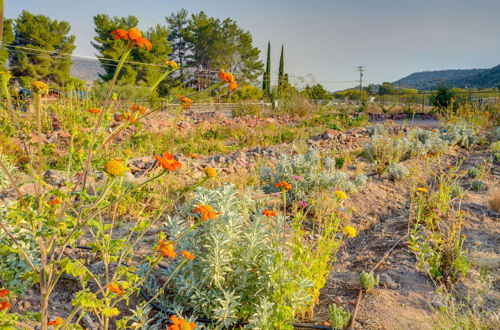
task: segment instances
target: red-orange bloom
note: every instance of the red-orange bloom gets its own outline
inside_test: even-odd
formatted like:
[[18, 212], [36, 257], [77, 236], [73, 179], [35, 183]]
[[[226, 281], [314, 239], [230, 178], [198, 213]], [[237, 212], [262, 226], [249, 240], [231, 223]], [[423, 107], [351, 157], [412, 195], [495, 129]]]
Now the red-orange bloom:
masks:
[[55, 197], [51, 199], [49, 203], [49, 204], [54, 206], [57, 205], [61, 204], [61, 198], [57, 197]]
[[277, 216], [277, 213], [274, 211], [267, 209], [266, 209], [262, 212], [262, 216], [263, 215], [269, 218], [269, 217], [273, 216]]
[[221, 69], [218, 75], [218, 76], [221, 81], [225, 81], [227, 83], [233, 83], [235, 82], [235, 78], [234, 77], [231, 73], [227, 72], [226, 72], [222, 69]]
[[168, 330], [188, 330], [195, 329], [196, 325], [192, 322], [188, 322], [184, 319], [174, 315], [170, 316], [170, 320], [171, 324], [168, 326]]
[[187, 251], [182, 251], [181, 253], [184, 257], [184, 258], [188, 260], [192, 260], [196, 257], [193, 254]]
[[124, 292], [120, 286], [118, 284], [114, 283], [111, 283], [107, 285], [107, 288], [112, 292], [118, 295], [119, 296]]
[[282, 181], [273, 185], [275, 186], [273, 187], [285, 189], [287, 190], [291, 190], [292, 189], [292, 185], [285, 181]]
[[140, 48], [144, 48], [148, 51], [150, 51], [152, 49], [152, 45], [150, 41], [148, 39], [141, 37], [135, 41], [136, 45]]
[[203, 221], [206, 221], [210, 219], [216, 219], [218, 215], [222, 214], [219, 212], [214, 212], [213, 208], [209, 205], [199, 204], [194, 209], [194, 214], [200, 214]]
[[173, 259], [177, 256], [177, 254], [175, 250], [175, 247], [173, 243], [168, 241], [161, 240], [158, 242], [159, 246], [156, 249], [160, 251], [163, 255], [165, 257], [167, 257]]
[[196, 154], [192, 153], [189, 153], [188, 156], [194, 159], [200, 159], [201, 157]]
[[158, 163], [158, 166], [162, 167], [167, 170], [171, 171], [182, 168], [182, 164], [175, 159], [173, 154], [164, 151], [163, 156], [155, 156], [156, 159]]
[[178, 95], [178, 97], [180, 100], [180, 104], [182, 108], [190, 108], [193, 102], [189, 97]]
[[229, 87], [229, 91], [233, 91], [237, 89], [238, 87], [238, 83], [234, 82], [230, 82], [228, 86]]
[[10, 291], [4, 288], [2, 289], [0, 289], [0, 297], [4, 298], [5, 297], [9, 294]]
[[127, 118], [131, 123], [135, 123], [137, 121], [135, 117], [130, 113], [127, 113], [125, 114]]
[[129, 40], [136, 41], [141, 38], [142, 38], [142, 34], [140, 30], [134, 27], [128, 30], [128, 36]]
[[88, 109], [87, 111], [92, 114], [95, 114], [100, 113], [101, 110], [98, 108], [90, 108], [92, 109]]
[[9, 301], [3, 301], [5, 302], [0, 302], [0, 311], [3, 310], [7, 310], [11, 308], [11, 303], [10, 305]]
[[123, 29], [117, 29], [113, 31], [112, 30], [111, 34], [114, 38], [116, 40], [121, 39], [125, 40], [129, 40], [129, 32]]
[[57, 318], [53, 320], [48, 322], [47, 324], [53, 326], [55, 326], [60, 325], [64, 323], [64, 321], [61, 317], [57, 317]]
[[132, 105], [130, 108], [131, 111], [138, 111], [142, 114], [145, 114], [147, 112], [147, 108], [143, 107], [145, 106], [137, 105]]

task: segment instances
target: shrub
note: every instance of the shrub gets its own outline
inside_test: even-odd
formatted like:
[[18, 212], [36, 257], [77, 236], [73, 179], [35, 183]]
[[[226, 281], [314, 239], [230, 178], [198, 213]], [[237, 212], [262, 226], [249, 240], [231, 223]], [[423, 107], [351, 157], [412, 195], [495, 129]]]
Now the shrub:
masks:
[[474, 178], [478, 177], [478, 176], [480, 173], [480, 169], [479, 169], [475, 167], [471, 167], [468, 171], [467, 173], [470, 178]]
[[343, 308], [343, 307], [332, 304], [333, 305], [329, 305], [329, 318], [331, 325], [332, 329], [343, 329], [347, 326], [349, 322], [351, 317], [350, 313]]
[[[169, 292], [160, 298], [161, 305], [170, 310], [175, 310], [182, 314], [190, 314], [199, 317], [207, 317], [215, 321], [218, 327], [231, 328], [239, 321], [248, 321], [250, 327], [267, 328], [290, 328], [288, 322], [292, 321], [295, 313], [305, 312], [312, 300], [311, 290], [314, 283], [292, 267], [283, 267], [283, 258], [289, 258], [283, 240], [281, 216], [275, 218], [278, 225], [269, 225], [270, 220], [261, 215], [262, 209], [258, 203], [245, 195], [236, 192], [234, 186], [226, 185], [215, 190], [197, 189], [193, 200], [183, 206], [179, 215], [168, 218], [165, 229], [168, 236], [175, 237], [189, 227], [189, 220], [193, 215], [193, 206], [199, 204], [211, 205], [213, 209], [221, 213], [216, 220], [207, 221], [177, 242], [177, 247], [181, 250], [195, 251], [196, 259], [173, 276]], [[171, 274], [177, 266], [175, 262], [168, 266], [165, 276]], [[150, 288], [156, 290], [157, 284], [150, 283]]]
[[[0, 190], [2, 190], [10, 186], [10, 182], [8, 178], [7, 174], [1, 166], [0, 168]], [[0, 159], [4, 165], [11, 174], [15, 173], [16, 167], [11, 163], [7, 157], [1, 154], [0, 155]]]
[[370, 126], [365, 128], [370, 136], [377, 135], [387, 135], [387, 129], [385, 126], [379, 125], [375, 125], [377, 126]]
[[410, 172], [408, 168], [401, 164], [392, 164], [394, 165], [390, 165], [387, 169], [387, 173], [390, 179], [394, 181], [403, 179], [404, 178], [409, 176]]
[[482, 191], [487, 189], [487, 185], [483, 181], [475, 180], [477, 181], [473, 181], [471, 185], [471, 189], [475, 191]]
[[372, 289], [379, 285], [380, 279], [379, 275], [375, 276], [373, 272], [373, 271], [368, 273], [364, 271], [359, 276], [360, 285], [367, 291]]
[[234, 92], [231, 97], [232, 101], [235, 102], [251, 100], [258, 100], [262, 99], [263, 95], [263, 91], [259, 88], [251, 85], [245, 85]]
[[494, 141], [500, 141], [500, 126], [497, 126], [492, 132], [493, 137]]
[[457, 145], [464, 148], [467, 148], [474, 144], [478, 143], [479, 140], [474, 129], [469, 125], [465, 123], [459, 123], [455, 124], [448, 124], [443, 126], [440, 130], [441, 138], [448, 142], [450, 146]]
[[452, 198], [461, 197], [463, 197], [465, 193], [465, 192], [464, 188], [457, 184], [452, 184], [450, 188], [450, 194]]
[[267, 168], [263, 169], [261, 173], [261, 181], [267, 194], [280, 191], [273, 185], [278, 182], [286, 181], [293, 185], [293, 189], [288, 192], [288, 195], [291, 200], [307, 200], [309, 195], [314, 192], [338, 189], [348, 192], [356, 190], [358, 186], [355, 181], [351, 180], [348, 174], [335, 169], [335, 161], [330, 158], [325, 158], [322, 165], [321, 157], [318, 151], [312, 149], [304, 155], [297, 155], [292, 158], [286, 156], [282, 156], [279, 161], [274, 170]]

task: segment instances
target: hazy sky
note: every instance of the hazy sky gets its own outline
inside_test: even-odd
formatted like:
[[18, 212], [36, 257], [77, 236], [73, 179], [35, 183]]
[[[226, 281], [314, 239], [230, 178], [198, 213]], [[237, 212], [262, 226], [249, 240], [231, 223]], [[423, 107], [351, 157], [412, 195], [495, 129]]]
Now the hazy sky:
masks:
[[358, 79], [357, 65], [365, 65], [365, 83], [377, 83], [396, 80], [413, 72], [431, 70], [467, 68], [487, 68], [500, 64], [500, 0], [285, 0], [77, 0], [6, 0], [5, 17], [17, 17], [23, 9], [38, 14], [44, 14], [56, 19], [69, 21], [72, 27], [71, 33], [77, 37], [75, 54], [96, 55], [90, 41], [94, 34], [92, 17], [99, 12], [115, 16], [135, 15], [139, 18], [141, 30], [158, 23], [165, 24], [165, 17], [185, 7], [190, 12], [205, 11], [208, 15], [223, 18], [230, 17], [236, 20], [240, 26], [252, 33], [255, 45], [261, 49], [261, 56], [264, 60], [268, 39], [272, 45], [272, 69], [276, 72], [281, 44], [285, 45], [285, 70], [293, 77], [301, 77], [324, 84], [331, 91], [355, 85], [352, 81]]

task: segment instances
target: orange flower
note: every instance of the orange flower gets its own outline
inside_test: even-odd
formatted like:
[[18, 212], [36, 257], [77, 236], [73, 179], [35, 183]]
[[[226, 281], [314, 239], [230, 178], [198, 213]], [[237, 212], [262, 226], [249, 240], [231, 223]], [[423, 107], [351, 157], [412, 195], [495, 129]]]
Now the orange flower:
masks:
[[171, 171], [182, 168], [182, 164], [175, 159], [173, 154], [164, 151], [163, 156], [155, 156], [155, 157], [158, 162], [158, 166], [162, 167], [167, 170]]
[[159, 246], [156, 249], [160, 251], [163, 255], [165, 257], [167, 257], [173, 259], [177, 256], [177, 254], [175, 250], [175, 247], [173, 243], [168, 241], [161, 240], [158, 242]]
[[189, 97], [178, 95], [178, 97], [180, 100], [180, 104], [182, 108], [190, 108], [193, 102]]
[[5, 302], [0, 302], [0, 311], [5, 309], [6, 310], [10, 309], [11, 307], [11, 303], [10, 305], [9, 301], [3, 301]]
[[123, 29], [117, 29], [113, 31], [112, 30], [111, 34], [114, 38], [116, 40], [121, 39], [125, 40], [129, 40], [129, 32]]
[[53, 326], [57, 326], [60, 325], [64, 323], [64, 320], [60, 317], [58, 317], [52, 321], [50, 321], [46, 324]]
[[127, 113], [125, 114], [128, 120], [132, 123], [136, 122], [137, 121], [135, 117], [130, 113]]
[[143, 37], [141, 31], [136, 28], [132, 28], [127, 31], [123, 29], [117, 29], [111, 32], [111, 34], [114, 38], [116, 40], [120, 39], [125, 40], [129, 40], [129, 48], [136, 44], [140, 48], [146, 48], [148, 51], [151, 50], [152, 46], [151, 42], [147, 39]]
[[174, 315], [170, 316], [170, 320], [171, 324], [168, 326], [168, 330], [188, 330], [195, 329], [196, 325], [192, 322], [188, 322], [184, 319]]
[[230, 82], [228, 86], [229, 87], [229, 91], [233, 91], [237, 89], [238, 87], [238, 83], [234, 82]]
[[231, 73], [227, 72], [226, 72], [222, 69], [221, 69], [218, 75], [218, 76], [221, 81], [225, 81], [227, 83], [235, 83], [235, 79], [233, 75]]
[[88, 109], [87, 111], [92, 114], [95, 114], [100, 113], [101, 110], [98, 108], [90, 108], [92, 109]]
[[51, 199], [49, 203], [49, 204], [54, 206], [57, 205], [61, 204], [61, 198], [59, 197], [55, 197]]
[[184, 258], [188, 260], [192, 260], [196, 257], [193, 254], [187, 251], [182, 251], [181, 253], [184, 257]]
[[147, 112], [147, 108], [144, 107], [140, 105], [132, 105], [130, 108], [131, 111], [138, 111], [142, 114], [145, 114]]
[[128, 30], [128, 36], [129, 40], [136, 41], [142, 38], [142, 34], [140, 30], [134, 27]]
[[267, 209], [266, 209], [262, 212], [262, 216], [263, 215], [269, 218], [269, 217], [273, 216], [277, 216], [277, 213], [274, 211]]
[[292, 185], [285, 181], [281, 181], [281, 182], [274, 184], [275, 189], [276, 188], [280, 188], [288, 190], [291, 190], [292, 189]]
[[114, 283], [111, 283], [107, 285], [107, 287], [111, 292], [115, 293], [119, 296], [124, 292], [120, 286], [118, 284]]
[[194, 159], [200, 159], [201, 157], [194, 153], [189, 153], [188, 156]]
[[2, 289], [0, 289], [0, 297], [4, 298], [5, 297], [9, 294], [10, 291], [4, 288]]
[[206, 221], [210, 219], [215, 219], [218, 217], [216, 216], [222, 214], [219, 212], [214, 212], [213, 208], [209, 205], [198, 204], [194, 209], [194, 214], [200, 213], [203, 221]]

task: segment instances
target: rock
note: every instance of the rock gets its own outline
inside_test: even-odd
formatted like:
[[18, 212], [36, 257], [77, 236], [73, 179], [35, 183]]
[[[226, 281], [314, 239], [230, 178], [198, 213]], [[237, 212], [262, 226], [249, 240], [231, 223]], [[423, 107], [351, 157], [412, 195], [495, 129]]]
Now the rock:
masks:
[[386, 273], [381, 273], [380, 276], [380, 283], [381, 285], [394, 290], [398, 288], [400, 286]]
[[225, 157], [220, 155], [218, 155], [214, 157], [214, 161], [217, 163], [221, 163], [225, 162]]
[[61, 186], [65, 186], [66, 182], [66, 180], [64, 172], [59, 170], [49, 169], [44, 174], [44, 178], [45, 182], [51, 185], [61, 187]]
[[321, 136], [322, 139], [327, 140], [334, 139], [338, 136], [340, 132], [336, 130], [332, 129], [329, 129], [325, 131]]

